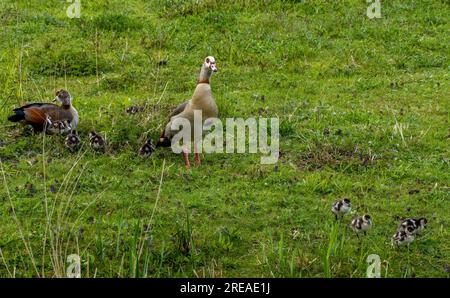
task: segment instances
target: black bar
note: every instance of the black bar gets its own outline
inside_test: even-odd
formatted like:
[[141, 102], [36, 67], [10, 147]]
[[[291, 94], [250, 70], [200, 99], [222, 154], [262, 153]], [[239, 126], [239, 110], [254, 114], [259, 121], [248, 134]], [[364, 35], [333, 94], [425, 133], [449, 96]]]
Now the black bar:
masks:
[[153, 297], [161, 295], [168, 295], [180, 297], [187, 296], [204, 296], [214, 297], [218, 296], [263, 297], [285, 295], [301, 297], [313, 297], [317, 295], [336, 295], [355, 296], [379, 293], [383, 295], [397, 293], [404, 295], [417, 294], [421, 292], [429, 294], [436, 293], [449, 293], [449, 279], [299, 279], [241, 278], [233, 279], [229, 278], [209, 279], [154, 279], [149, 278], [145, 279], [0, 279], [0, 291], [8, 290], [18, 295], [20, 292], [32, 290], [33, 294], [53, 294], [61, 296], [65, 293], [81, 297], [94, 291], [103, 294], [123, 294], [127, 297], [134, 293], [143, 297]]

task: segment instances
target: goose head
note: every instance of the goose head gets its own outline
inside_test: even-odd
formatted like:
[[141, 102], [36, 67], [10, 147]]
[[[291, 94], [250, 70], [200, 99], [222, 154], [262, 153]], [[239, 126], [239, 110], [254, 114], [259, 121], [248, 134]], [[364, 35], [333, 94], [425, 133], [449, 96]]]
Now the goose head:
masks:
[[62, 89], [58, 91], [57, 90], [56, 95], [53, 101], [58, 101], [64, 106], [70, 106], [71, 104], [72, 98], [68, 91]]
[[372, 225], [372, 221], [370, 216], [367, 214], [365, 214], [362, 218], [364, 223], [370, 225]]
[[209, 71], [208, 72], [208, 73], [217, 72], [216, 62], [214, 57], [212, 56], [207, 56], [204, 61], [203, 68], [204, 68]]
[[99, 135], [94, 131], [90, 131], [92, 132], [89, 132], [89, 139], [91, 140]]
[[427, 222], [428, 222], [426, 218], [420, 218], [419, 221], [419, 228], [422, 229], [426, 228]]
[[197, 83], [205, 83], [209, 84], [209, 81], [211, 76], [213, 72], [217, 72], [216, 62], [214, 57], [210, 56], [207, 56], [204, 61], [201, 70]]
[[343, 198], [343, 202], [346, 207], [351, 207], [351, 203], [349, 199], [345, 198], [344, 200]]

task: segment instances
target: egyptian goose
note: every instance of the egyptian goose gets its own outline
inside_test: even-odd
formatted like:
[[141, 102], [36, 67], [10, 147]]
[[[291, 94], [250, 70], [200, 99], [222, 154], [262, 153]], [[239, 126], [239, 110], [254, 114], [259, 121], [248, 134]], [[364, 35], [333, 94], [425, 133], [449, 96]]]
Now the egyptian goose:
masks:
[[9, 116], [7, 120], [14, 122], [24, 121], [26, 123], [31, 125], [35, 131], [43, 131], [50, 123], [57, 121], [67, 121], [70, 123], [71, 129], [76, 129], [78, 124], [79, 119], [77, 110], [72, 105], [72, 99], [68, 91], [64, 90], [58, 90], [54, 101], [58, 101], [62, 104], [60, 106], [50, 103], [34, 103], [22, 106], [22, 107], [14, 109], [14, 115]]
[[46, 130], [48, 133], [55, 134], [64, 134], [70, 132], [72, 129], [71, 125], [69, 120], [62, 120], [52, 121], [49, 116], [47, 119], [48, 126], [47, 124]]
[[141, 112], [146, 108], [142, 106], [129, 106], [131, 107], [127, 107], [125, 111], [127, 114], [131, 114], [131, 115], [135, 114], [139, 112]]
[[415, 235], [421, 233], [426, 227], [427, 223], [427, 219], [425, 218], [421, 218], [417, 219], [413, 218], [403, 219], [399, 227], [399, 231], [404, 231], [411, 230], [411, 233]]
[[92, 149], [97, 150], [105, 149], [106, 143], [102, 136], [97, 133], [93, 131], [92, 130], [89, 134], [90, 145]]
[[335, 214], [335, 218], [337, 221], [338, 217], [342, 217], [344, 214], [349, 213], [352, 207], [351, 203], [349, 199], [345, 198], [346, 199], [339, 200], [335, 202], [332, 206], [331, 211]]
[[352, 230], [358, 235], [358, 234], [362, 232], [365, 234], [372, 226], [372, 224], [373, 224], [370, 216], [366, 214], [367, 215], [359, 216], [357, 217], [352, 220], [351, 225]]
[[393, 236], [392, 239], [392, 245], [395, 246], [409, 245], [410, 243], [414, 241], [415, 237], [414, 233], [414, 229], [411, 227], [409, 226], [404, 230], [399, 229]]
[[140, 156], [145, 158], [150, 156], [155, 150], [155, 147], [154, 147], [151, 139], [148, 139], [146, 143], [140, 148], [139, 153]]
[[73, 131], [66, 137], [64, 145], [72, 152], [74, 152], [80, 146], [81, 142], [81, 140], [76, 131]]
[[[192, 132], [194, 128], [194, 110], [202, 110], [202, 122], [209, 118], [217, 118], [218, 114], [218, 108], [213, 97], [210, 83], [210, 79], [213, 72], [217, 72], [216, 62], [214, 57], [208, 55], [205, 59], [200, 72], [196, 87], [191, 99], [177, 106], [169, 116], [170, 120], [167, 124], [162, 132], [157, 146], [167, 147], [171, 146], [171, 138], [178, 132], [171, 130], [172, 121], [178, 118], [186, 118], [191, 124]], [[183, 155], [186, 168], [190, 169], [189, 154], [186, 148], [183, 148]], [[196, 145], [196, 140], [194, 140], [194, 148], [195, 164], [199, 166], [201, 162]]]

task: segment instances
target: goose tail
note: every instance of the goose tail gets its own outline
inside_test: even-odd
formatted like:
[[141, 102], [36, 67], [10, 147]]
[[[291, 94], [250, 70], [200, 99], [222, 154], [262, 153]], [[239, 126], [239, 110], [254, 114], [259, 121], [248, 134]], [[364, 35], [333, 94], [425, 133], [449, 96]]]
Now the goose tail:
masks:
[[22, 120], [25, 120], [25, 114], [23, 110], [14, 110], [14, 112], [15, 114], [8, 117], [8, 120], [12, 122], [18, 122]]

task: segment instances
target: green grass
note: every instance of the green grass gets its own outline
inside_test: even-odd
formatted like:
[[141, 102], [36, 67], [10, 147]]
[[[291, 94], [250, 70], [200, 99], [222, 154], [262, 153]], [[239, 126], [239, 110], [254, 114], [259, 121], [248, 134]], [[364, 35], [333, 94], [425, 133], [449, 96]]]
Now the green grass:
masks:
[[[450, 257], [449, 85], [449, 1], [382, 1], [382, 19], [369, 19], [366, 15], [367, 1], [152, 1], [82, 1], [81, 19], [68, 19], [64, 13], [68, 4], [63, 1], [0, 1], [0, 159], [0, 277], [65, 276], [67, 255], [80, 254], [82, 277], [365, 277], [367, 255], [378, 254], [382, 261], [382, 277], [449, 277]], [[203, 166], [186, 171], [181, 157], [160, 149], [148, 160], [141, 160], [136, 151], [148, 136], [156, 140], [171, 108], [191, 95], [202, 60], [208, 55], [215, 56], [219, 70], [211, 82], [221, 117], [280, 117], [281, 157], [277, 165], [261, 165], [257, 154], [203, 154]], [[22, 102], [49, 101], [57, 89], [68, 87], [81, 118], [79, 129], [84, 145], [75, 155], [64, 148], [62, 136], [33, 135], [28, 128], [7, 122], [11, 110]], [[426, 217], [430, 221], [428, 230], [407, 249], [392, 249], [390, 239], [397, 227], [396, 217]], [[370, 213], [375, 226], [360, 242], [348, 227], [352, 215]], [[330, 211], [332, 202], [345, 196], [351, 199], [355, 211], [337, 225]], [[106, 136], [109, 144], [105, 154], [91, 152], [86, 141], [88, 132], [93, 129]], [[123, 111], [127, 106], [147, 104], [145, 112], [130, 116]]]

